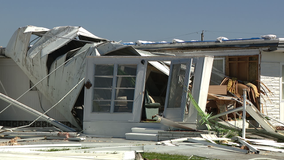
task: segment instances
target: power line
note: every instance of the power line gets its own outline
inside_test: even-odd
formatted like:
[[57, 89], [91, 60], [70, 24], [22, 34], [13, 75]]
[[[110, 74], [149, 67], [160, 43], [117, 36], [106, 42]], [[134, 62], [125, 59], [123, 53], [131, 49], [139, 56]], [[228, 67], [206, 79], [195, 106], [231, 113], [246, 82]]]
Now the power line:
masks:
[[[211, 30], [207, 30], [205, 31], [209, 32], [213, 33], [211, 32], [222, 33], [231, 33], [244, 34], [256, 34], [263, 35], [268, 33], [260, 33], [246, 32], [239, 32], [225, 31], [217, 31]], [[284, 35], [284, 34], [281, 34], [273, 33], [279, 35]]]

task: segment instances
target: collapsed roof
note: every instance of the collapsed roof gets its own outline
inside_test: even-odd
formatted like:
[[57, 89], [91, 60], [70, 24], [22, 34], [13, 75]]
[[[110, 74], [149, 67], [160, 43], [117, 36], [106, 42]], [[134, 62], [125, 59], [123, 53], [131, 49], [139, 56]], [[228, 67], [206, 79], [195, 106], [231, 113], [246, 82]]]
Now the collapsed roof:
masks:
[[[154, 54], [144, 51], [139, 51], [130, 46], [125, 46], [119, 43], [110, 41], [92, 34], [83, 28], [82, 27], [64, 26], [51, 29], [33, 26], [25, 26], [27, 27], [22, 27], [15, 31], [6, 48], [5, 53], [6, 56], [12, 58], [28, 77], [36, 86], [41, 93], [54, 105], [59, 104], [56, 108], [69, 122], [77, 128], [81, 128], [81, 122], [72, 111], [75, 106], [83, 106], [83, 101], [84, 93], [83, 89], [84, 83], [82, 83], [85, 76], [85, 60], [87, 56], [118, 55], [138, 55], [149, 56]], [[152, 62], [151, 64], [167, 75], [169, 74], [169, 67], [157, 62]], [[36, 38], [32, 39], [34, 35]]]

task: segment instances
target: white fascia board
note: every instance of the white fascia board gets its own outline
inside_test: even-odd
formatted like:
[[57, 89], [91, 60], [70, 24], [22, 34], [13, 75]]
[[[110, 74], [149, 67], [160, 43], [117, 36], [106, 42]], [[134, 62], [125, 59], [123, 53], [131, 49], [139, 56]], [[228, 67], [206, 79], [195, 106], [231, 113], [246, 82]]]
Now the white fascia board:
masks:
[[278, 38], [279, 42], [284, 42], [284, 38]]

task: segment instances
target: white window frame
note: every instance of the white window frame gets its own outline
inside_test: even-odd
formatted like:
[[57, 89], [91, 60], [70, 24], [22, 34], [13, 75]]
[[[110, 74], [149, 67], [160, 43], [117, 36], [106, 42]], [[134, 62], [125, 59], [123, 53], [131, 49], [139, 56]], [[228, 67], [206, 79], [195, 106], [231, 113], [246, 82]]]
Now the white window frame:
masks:
[[[107, 120], [130, 121], [136, 122], [140, 122], [141, 116], [141, 111], [143, 98], [143, 94], [145, 86], [145, 76], [147, 67], [147, 63], [146, 61], [143, 65], [140, 61], [140, 59], [136, 59], [131, 61], [120, 58], [115, 60], [110, 58], [99, 59], [97, 58], [91, 58], [87, 59], [87, 73], [88, 73], [85, 80], [87, 84], [88, 80], [92, 85], [93, 86], [89, 89], [85, 89], [85, 106], [89, 106], [90, 107], [85, 107], [84, 116], [84, 121]], [[133, 65], [133, 64], [137, 65], [136, 80], [135, 90], [134, 97], [132, 112], [133, 113], [125, 112], [114, 112], [112, 107], [110, 112], [93, 112], [93, 99], [93, 94], [94, 70], [94, 66], [99, 64], [122, 65]], [[112, 98], [111, 102], [113, 107], [114, 100]], [[112, 86], [115, 87], [117, 86]]]
[[[189, 62], [189, 60], [180, 60], [172, 61], [171, 64], [170, 73], [168, 81], [166, 97], [165, 105], [165, 109], [164, 113], [165, 117], [173, 121], [176, 121], [181, 122], [184, 120], [186, 103], [188, 98], [187, 94], [189, 83], [189, 78], [191, 74], [192, 58]], [[169, 98], [171, 93], [170, 94], [172, 83], [171, 81], [173, 76], [177, 76], [176, 73], [173, 72], [173, 65], [177, 65], [175, 64], [182, 64], [186, 65], [185, 75], [182, 90], [181, 97], [181, 101], [179, 105], [179, 107], [175, 108], [169, 107], [170, 102], [168, 101], [172, 100]], [[176, 103], [175, 101], [174, 103]]]

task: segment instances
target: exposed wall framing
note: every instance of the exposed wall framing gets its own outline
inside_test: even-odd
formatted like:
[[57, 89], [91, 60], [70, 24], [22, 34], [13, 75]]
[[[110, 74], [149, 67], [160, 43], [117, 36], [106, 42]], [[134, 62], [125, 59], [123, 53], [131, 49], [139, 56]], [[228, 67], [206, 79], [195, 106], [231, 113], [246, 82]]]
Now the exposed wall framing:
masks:
[[254, 55], [250, 56], [227, 56], [226, 59], [226, 67], [225, 71], [227, 76], [234, 77], [238, 79], [238, 80], [252, 82], [256, 82], [254, 81], [259, 79], [259, 74], [258, 59], [258, 55]]

